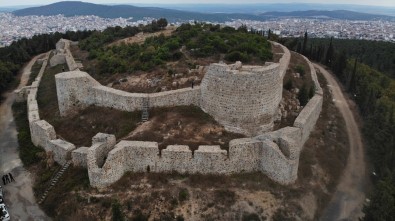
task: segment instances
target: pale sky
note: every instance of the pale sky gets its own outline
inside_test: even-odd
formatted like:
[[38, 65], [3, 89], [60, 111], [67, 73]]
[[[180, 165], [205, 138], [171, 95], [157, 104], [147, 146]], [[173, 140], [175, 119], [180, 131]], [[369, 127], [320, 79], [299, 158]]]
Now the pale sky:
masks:
[[[108, 0], [83, 0], [87, 2], [102, 4], [107, 4], [105, 3], [115, 4], [119, 3], [126, 4], [140, 3], [149, 4], [153, 4], [157, 3], [162, 4], [199, 4], [197, 3], [206, 4], [220, 3], [227, 4], [239, 4], [242, 2], [242, 4], [255, 3], [314, 3], [337, 4], [350, 4], [363, 5], [386, 6], [395, 7], [395, 0], [327, 0], [323, 1], [315, 0], [243, 0], [245, 1], [235, 0], [198, 0], [200, 1], [192, 0], [130, 0], [116, 0], [112, 1]], [[43, 5], [58, 2], [62, 0], [0, 0], [0, 7], [5, 6], [28, 5]]]

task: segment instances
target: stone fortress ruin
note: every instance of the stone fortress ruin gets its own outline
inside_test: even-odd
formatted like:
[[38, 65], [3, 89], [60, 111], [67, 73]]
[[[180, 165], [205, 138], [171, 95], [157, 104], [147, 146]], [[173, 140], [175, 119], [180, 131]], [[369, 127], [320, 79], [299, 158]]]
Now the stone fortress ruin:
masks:
[[66, 63], [71, 71], [60, 73], [55, 76], [59, 108], [61, 116], [75, 114], [79, 110], [91, 105], [107, 107], [125, 111], [142, 110], [145, 103], [149, 103], [149, 107], [167, 107], [183, 105], [195, 105], [212, 116], [229, 131], [243, 133], [250, 138], [235, 139], [229, 142], [229, 151], [223, 150], [218, 146], [201, 145], [194, 153], [186, 145], [170, 145], [160, 151], [156, 142], [138, 141], [121, 141], [117, 143], [114, 135], [100, 133], [92, 138], [92, 146], [76, 148], [74, 144], [58, 139], [53, 126], [44, 120], [40, 119], [36, 97], [38, 87], [49, 58], [48, 53], [36, 79], [31, 85], [16, 92], [18, 100], [27, 100], [29, 121], [32, 140], [35, 145], [43, 147], [47, 151], [52, 151], [55, 159], [60, 165], [72, 160], [73, 165], [87, 167], [91, 186], [102, 188], [110, 185], [118, 180], [127, 172], [168, 172], [212, 174], [228, 175], [234, 173], [261, 172], [280, 184], [290, 184], [296, 180], [300, 153], [321, 112], [323, 96], [313, 65], [305, 58], [310, 68], [315, 87], [315, 94], [299, 114], [292, 127], [286, 127], [272, 132], [274, 122], [282, 96], [282, 82], [290, 61], [290, 52], [285, 47], [274, 42], [271, 43], [282, 47], [283, 53], [279, 63], [267, 63], [263, 66], [244, 66], [239, 62], [230, 65], [219, 63], [210, 65], [200, 86], [149, 94], [126, 92], [103, 86], [87, 73], [79, 70], [80, 65], [75, 62], [69, 50], [70, 41], [61, 39], [56, 46], [56, 54], [51, 58], [50, 65]]

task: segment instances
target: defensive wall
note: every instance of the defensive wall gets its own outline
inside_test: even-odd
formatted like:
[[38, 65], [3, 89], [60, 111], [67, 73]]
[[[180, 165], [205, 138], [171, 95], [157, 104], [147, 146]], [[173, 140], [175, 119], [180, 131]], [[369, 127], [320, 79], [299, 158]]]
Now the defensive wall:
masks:
[[[160, 151], [156, 142], [133, 141], [121, 141], [117, 143], [114, 135], [100, 133], [93, 137], [91, 146], [77, 148], [72, 144], [66, 141], [57, 139], [55, 130], [48, 122], [40, 119], [36, 97], [39, 84], [44, 70], [47, 64], [48, 53], [38, 76], [31, 86], [25, 88], [26, 93], [16, 91], [18, 96], [27, 100], [28, 108], [28, 115], [32, 140], [35, 145], [43, 147], [47, 151], [52, 151], [56, 162], [63, 164], [70, 159], [74, 166], [87, 167], [91, 186], [103, 188], [119, 180], [125, 172], [177, 172], [182, 173], [221, 174], [226, 175], [234, 173], [255, 172], [262, 172], [275, 181], [282, 184], [290, 184], [296, 180], [300, 153], [319, 116], [322, 105], [322, 90], [318, 82], [314, 67], [310, 68], [316, 91], [314, 96], [303, 109], [297, 117], [293, 126], [280, 129], [275, 131], [263, 133], [247, 138], [231, 140], [229, 144], [229, 151], [221, 150], [219, 146], [213, 146], [201, 145], [193, 154], [188, 146], [178, 145], [171, 145]], [[197, 104], [201, 104], [201, 87], [189, 88], [152, 94], [131, 94], [102, 86], [85, 72], [73, 71], [68, 73], [61, 73], [56, 76], [57, 93], [67, 94], [59, 101], [59, 109], [64, 108], [63, 114], [73, 112], [75, 107], [82, 108], [86, 105], [94, 105], [110, 107], [128, 111], [141, 109], [142, 99], [149, 97], [151, 107]], [[282, 76], [286, 69], [280, 65], [270, 63], [267, 70], [278, 70]], [[76, 87], [65, 87], [61, 84], [68, 85], [75, 83]], [[243, 67], [252, 70], [257, 67]], [[282, 99], [275, 96], [273, 100]], [[69, 103], [73, 105], [64, 105]]]
[[125, 111], [141, 110], [143, 106], [143, 100], [148, 100], [150, 107], [167, 107], [185, 105], [193, 105], [201, 107], [204, 111], [212, 116], [229, 131], [245, 134], [251, 136], [272, 130], [275, 116], [282, 97], [283, 79], [290, 60], [290, 51], [280, 44], [284, 51], [279, 63], [268, 63], [264, 66], [243, 66], [240, 61], [230, 65], [218, 63], [209, 65], [207, 72], [202, 80], [201, 86], [148, 94], [138, 93], [130, 93], [103, 86], [87, 73], [78, 70], [60, 73], [55, 75], [60, 114], [64, 116], [75, 113], [90, 105], [112, 108]]
[[79, 70], [80, 67], [81, 69], [81, 65], [77, 63], [76, 62], [70, 50], [70, 45], [72, 44], [76, 44], [76, 43], [66, 39], [61, 39], [57, 42], [56, 46], [56, 50], [54, 51], [54, 55], [51, 57], [50, 62], [50, 66], [52, 67], [61, 64], [67, 64], [68, 68], [70, 71]]

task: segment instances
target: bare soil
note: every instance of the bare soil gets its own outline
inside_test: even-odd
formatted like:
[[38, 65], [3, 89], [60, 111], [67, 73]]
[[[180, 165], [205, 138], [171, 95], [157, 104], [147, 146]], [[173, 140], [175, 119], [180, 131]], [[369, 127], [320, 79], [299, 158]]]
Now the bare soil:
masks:
[[245, 137], [245, 135], [228, 132], [209, 115], [204, 112], [199, 108], [194, 106], [179, 106], [181, 107], [176, 107], [155, 109], [151, 111], [152, 118], [139, 126], [126, 137], [126, 140], [135, 140], [154, 141], [159, 143], [159, 148], [164, 149], [169, 145], [173, 145], [177, 144], [182, 145], [188, 145], [193, 151], [197, 149], [199, 145], [220, 145], [222, 149], [228, 150], [230, 140]]
[[175, 26], [169, 26], [164, 30], [153, 33], [145, 33], [141, 32], [137, 34], [134, 36], [118, 40], [113, 42], [108, 45], [109, 47], [114, 46], [120, 46], [124, 44], [131, 44], [135, 43], [140, 44], [144, 43], [145, 39], [152, 37], [156, 37], [162, 34], [166, 37], [171, 36], [173, 31], [177, 30]]

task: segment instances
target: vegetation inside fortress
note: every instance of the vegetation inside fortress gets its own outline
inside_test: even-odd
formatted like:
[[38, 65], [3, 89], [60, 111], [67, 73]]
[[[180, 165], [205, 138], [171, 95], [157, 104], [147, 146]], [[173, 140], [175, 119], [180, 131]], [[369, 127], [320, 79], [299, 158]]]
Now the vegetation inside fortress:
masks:
[[373, 164], [373, 167], [369, 174], [376, 174], [372, 176], [374, 188], [371, 194], [367, 196], [371, 202], [365, 205], [363, 211], [365, 214], [364, 220], [389, 220], [393, 219], [395, 212], [395, 188], [394, 190], [395, 182], [395, 141], [394, 137], [395, 133], [395, 83], [394, 66], [395, 52], [393, 43], [384, 42], [336, 39], [308, 39], [307, 33], [303, 39], [283, 39], [282, 42], [291, 49], [296, 50], [306, 55], [311, 59], [324, 64], [328, 66], [338, 78], [346, 90], [356, 102], [358, 109], [363, 121], [363, 131], [365, 144], [369, 158]]
[[296, 118], [300, 112], [310, 99], [314, 96], [315, 92], [314, 82], [312, 80], [310, 72], [310, 68], [307, 62], [303, 58], [300, 54], [291, 51], [291, 57], [289, 67], [283, 79], [283, 89], [282, 100], [280, 104], [281, 120], [275, 121], [274, 130], [282, 128], [288, 126], [293, 126], [294, 122]]
[[[249, 33], [245, 26], [238, 29], [216, 25], [195, 23], [197, 24], [184, 24], [174, 30], [170, 36], [164, 36], [170, 30], [162, 30], [160, 35], [149, 37], [142, 35], [134, 36], [137, 40], [145, 37], [145, 41], [128, 41], [135, 43], [127, 44], [111, 44], [111, 41], [103, 40], [103, 44], [98, 44], [99, 39], [107, 39], [107, 36], [115, 36], [129, 29], [108, 29], [100, 33], [95, 33], [88, 38], [80, 42], [79, 47], [72, 48], [72, 53], [77, 59], [82, 61], [86, 71], [103, 84], [131, 92], [156, 92], [190, 86], [192, 81], [198, 86], [204, 74], [198, 67], [221, 61], [232, 63], [236, 61], [241, 61], [246, 64], [262, 65], [267, 61], [271, 61], [273, 57], [270, 43], [260, 35]], [[134, 35], [141, 30], [135, 28], [129, 32]]]

